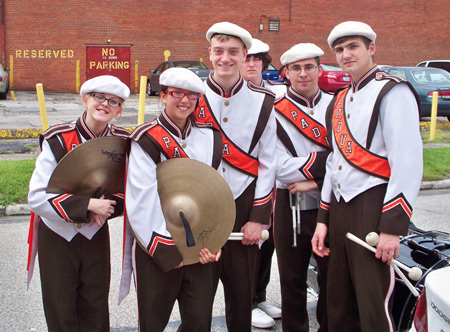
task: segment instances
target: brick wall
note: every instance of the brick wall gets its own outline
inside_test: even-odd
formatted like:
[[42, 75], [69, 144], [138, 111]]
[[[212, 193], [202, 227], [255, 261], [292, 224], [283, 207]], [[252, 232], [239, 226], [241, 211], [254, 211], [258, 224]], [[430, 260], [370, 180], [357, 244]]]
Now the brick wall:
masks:
[[[46, 91], [75, 92], [76, 60], [81, 62], [81, 83], [86, 79], [86, 45], [107, 45], [107, 39], [114, 45], [131, 44], [131, 64], [132, 90], [134, 90], [135, 62], [138, 61], [138, 76], [147, 75], [149, 69], [154, 68], [164, 60], [164, 51], [169, 50], [171, 54], [170, 60], [203, 58], [206, 65], [210, 66], [205, 33], [214, 22], [229, 21], [245, 27], [255, 37], [270, 44], [274, 65], [278, 68], [280, 55], [291, 46], [300, 42], [314, 42], [326, 52], [322, 60], [333, 61], [333, 56], [326, 43], [327, 36], [335, 25], [346, 20], [359, 20], [370, 24], [378, 35], [375, 59], [378, 64], [405, 65], [414, 65], [425, 59], [450, 59], [450, 40], [448, 36], [450, 25], [448, 18], [450, 1], [422, 0], [334, 1], [265, 0], [227, 1], [174, 0], [170, 1], [156, 0], [104, 1], [44, 0], [36, 1], [12, 0], [4, 2], [4, 35], [0, 36], [2, 40], [2, 62], [8, 66], [13, 57], [14, 90], [35, 90], [35, 83], [42, 82]], [[280, 19], [280, 32], [268, 32], [268, 18], [261, 15], [269, 15]], [[263, 31], [259, 31], [260, 22], [264, 27]]]

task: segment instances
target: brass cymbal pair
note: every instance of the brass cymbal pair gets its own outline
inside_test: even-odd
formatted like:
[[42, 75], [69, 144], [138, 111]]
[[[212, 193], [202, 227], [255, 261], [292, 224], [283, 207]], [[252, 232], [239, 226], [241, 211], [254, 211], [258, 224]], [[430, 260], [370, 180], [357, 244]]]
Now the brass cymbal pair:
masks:
[[[167, 160], [158, 164], [157, 171], [158, 191], [168, 230], [181, 254], [185, 265], [197, 263], [199, 251], [203, 248], [208, 248], [213, 255], [225, 244], [233, 228], [236, 213], [234, 200], [231, 190], [226, 182], [215, 169], [199, 161], [183, 158]], [[52, 175], [48, 185], [47, 192], [52, 193], [69, 193], [93, 197], [99, 197], [103, 194], [107, 197], [118, 192], [124, 192], [124, 181], [126, 157], [126, 141], [122, 138], [110, 136], [94, 139], [80, 145], [69, 153], [59, 162]], [[186, 236], [190, 229], [192, 236]]]

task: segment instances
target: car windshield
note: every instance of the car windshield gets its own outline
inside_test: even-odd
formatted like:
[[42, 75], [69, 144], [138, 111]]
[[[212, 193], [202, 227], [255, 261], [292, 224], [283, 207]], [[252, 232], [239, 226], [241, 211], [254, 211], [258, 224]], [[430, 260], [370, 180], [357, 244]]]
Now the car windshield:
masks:
[[208, 69], [207, 66], [200, 62], [194, 62], [187, 61], [183, 62], [176, 62], [174, 63], [175, 67], [189, 68], [198, 69], [203, 69], [207, 70]]
[[411, 74], [417, 82], [421, 84], [438, 83], [445, 83], [450, 84], [450, 74], [442, 70], [436, 70], [430, 69], [428, 70], [418, 69], [416, 70], [412, 70]]
[[276, 71], [277, 69], [271, 64], [269, 64], [268, 69], [268, 70], [272, 71]]
[[336, 66], [328, 64], [321, 64], [321, 65], [323, 69], [323, 70], [330, 71], [342, 71], [342, 70], [336, 63]]

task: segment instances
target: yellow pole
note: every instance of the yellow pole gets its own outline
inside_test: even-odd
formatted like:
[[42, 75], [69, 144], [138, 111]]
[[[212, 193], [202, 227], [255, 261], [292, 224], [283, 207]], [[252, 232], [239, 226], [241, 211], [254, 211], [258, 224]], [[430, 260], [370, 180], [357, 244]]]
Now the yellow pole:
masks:
[[145, 108], [146, 90], [147, 77], [145, 76], [141, 76], [140, 85], [139, 105], [138, 118], [138, 125], [140, 125], [144, 123]]
[[12, 99], [16, 101], [17, 100], [15, 96], [15, 94], [13, 90], [14, 82], [14, 77], [13, 73], [14, 73], [13, 67], [14, 69], [13, 62], [13, 57], [14, 56], [10, 55], [10, 70], [9, 77], [10, 91]]
[[165, 50], [164, 53], [165, 61], [168, 61], [171, 54], [172, 53], [168, 50]]
[[36, 83], [36, 89], [38, 97], [40, 111], [42, 126], [44, 131], [49, 128], [47, 116], [45, 101], [42, 83], [38, 83], [37, 85]]
[[138, 91], [138, 60], [136, 60], [135, 63], [135, 92], [137, 95]]
[[433, 141], [435, 138], [436, 128], [437, 112], [438, 96], [438, 92], [434, 90], [432, 99], [431, 116], [430, 136], [430, 141]]
[[80, 60], [77, 60], [76, 63], [76, 92], [79, 93], [80, 91]]

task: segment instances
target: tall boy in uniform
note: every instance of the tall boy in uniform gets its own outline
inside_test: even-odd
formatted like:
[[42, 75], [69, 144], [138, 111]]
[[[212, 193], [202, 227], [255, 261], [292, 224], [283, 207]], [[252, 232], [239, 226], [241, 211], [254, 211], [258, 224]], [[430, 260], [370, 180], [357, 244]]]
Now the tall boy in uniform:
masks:
[[[312, 254], [311, 241], [315, 228], [320, 196], [320, 190], [325, 172], [325, 162], [330, 150], [325, 123], [325, 113], [332, 96], [319, 90], [318, 80], [322, 72], [320, 65], [320, 58], [324, 53], [317, 45], [309, 43], [301, 43], [292, 47], [281, 56], [280, 60], [285, 69], [286, 77], [292, 82], [285, 96], [275, 102], [275, 107], [277, 122], [277, 187], [274, 229], [275, 243], [279, 267], [282, 301], [282, 331], [309, 332], [307, 304], [307, 279], [309, 262]], [[327, 257], [321, 258], [316, 255], [318, 270], [318, 282], [320, 289], [317, 310], [317, 318], [321, 332], [327, 331], [326, 288]], [[290, 200], [299, 191], [301, 199], [296, 207], [300, 209], [299, 227], [294, 229]]]
[[[419, 128], [418, 104], [412, 88], [403, 79], [383, 73], [374, 64], [375, 42], [376, 34], [369, 25], [359, 22], [343, 22], [334, 28], [328, 38], [328, 44], [332, 49], [341, 68], [352, 76], [351, 87], [337, 91], [328, 109], [326, 118], [332, 151], [327, 161], [325, 181], [322, 190], [318, 222], [312, 242], [314, 252], [320, 256], [329, 254], [328, 309], [329, 331], [395, 331], [392, 316], [392, 297], [395, 280], [393, 269], [388, 264], [399, 254], [400, 235], [406, 235], [413, 208], [420, 186], [422, 174], [422, 145]], [[371, 231], [381, 233], [376, 255], [347, 239], [345, 235], [349, 232], [363, 239]], [[324, 237], [329, 233], [330, 249], [324, 245]]]
[[226, 305], [226, 316], [228, 331], [244, 332], [251, 331], [251, 315], [256, 259], [263, 224], [269, 224], [272, 207], [272, 197], [275, 178], [275, 118], [273, 112], [274, 95], [271, 91], [244, 81], [240, 75], [240, 68], [247, 55], [247, 51], [251, 46], [252, 38], [249, 32], [233, 23], [221, 22], [213, 25], [206, 34], [207, 39], [211, 44], [209, 49], [210, 59], [214, 68], [206, 82], [206, 92], [195, 112], [198, 125], [217, 127], [222, 132], [224, 141], [223, 152], [223, 166], [220, 172], [231, 188], [236, 202], [236, 218], [233, 232], [244, 232], [244, 239], [240, 241], [227, 241], [219, 262], [214, 266], [216, 288], [220, 277], [223, 285]]
[[[266, 301], [266, 289], [270, 280], [272, 257], [275, 249], [273, 238], [272, 223], [267, 228], [270, 234], [268, 239], [261, 245], [261, 249], [258, 253], [255, 284], [255, 293], [253, 301], [252, 320], [252, 326], [258, 328], [269, 328], [275, 325], [274, 318], [281, 318], [281, 310], [275, 306]], [[277, 96], [283, 96], [286, 91], [286, 86], [282, 83], [274, 82], [270, 83], [262, 78], [262, 74], [270, 65], [272, 58], [269, 53], [269, 45], [256, 38], [252, 38], [252, 47], [248, 51], [247, 56], [242, 64], [240, 72], [244, 80], [259, 86], [263, 86], [273, 91]]]

